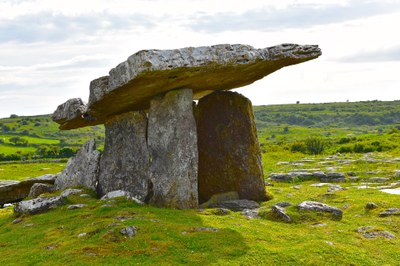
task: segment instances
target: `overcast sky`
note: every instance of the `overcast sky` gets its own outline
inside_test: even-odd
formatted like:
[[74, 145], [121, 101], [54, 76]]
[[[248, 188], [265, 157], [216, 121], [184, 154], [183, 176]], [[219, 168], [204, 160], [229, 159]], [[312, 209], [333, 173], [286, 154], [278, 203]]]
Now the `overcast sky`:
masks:
[[141, 49], [171, 49], [228, 43], [232, 44], [241, 43], [263, 48], [283, 43], [318, 44], [324, 54], [316, 60], [282, 69], [238, 91], [251, 99], [254, 105], [286, 103], [296, 103], [373, 100], [400, 100], [400, 0], [282, 0], [278, 1], [262, 0], [82, 0], [0, 0], [0, 117], [6, 117], [11, 114], [32, 115], [52, 113], [58, 105], [71, 98], [79, 97], [87, 101], [89, 93], [89, 84], [91, 80], [108, 74], [109, 70]]

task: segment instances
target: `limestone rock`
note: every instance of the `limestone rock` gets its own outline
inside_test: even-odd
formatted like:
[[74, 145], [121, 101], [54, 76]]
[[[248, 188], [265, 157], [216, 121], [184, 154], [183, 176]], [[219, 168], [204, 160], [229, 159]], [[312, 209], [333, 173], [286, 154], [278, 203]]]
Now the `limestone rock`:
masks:
[[368, 210], [370, 210], [378, 208], [378, 205], [373, 202], [369, 202], [365, 205], [365, 209]]
[[192, 98], [192, 92], [189, 88], [168, 92], [165, 96], [160, 96], [152, 100], [149, 113], [148, 136], [148, 143], [151, 157], [150, 174], [151, 180], [153, 187], [153, 196], [150, 201], [153, 205], [164, 207], [170, 207], [182, 209], [189, 208], [196, 208], [198, 205], [198, 188], [197, 190], [198, 160], [197, 137], [196, 125], [193, 113]]
[[209, 207], [214, 208], [225, 208], [234, 211], [242, 211], [246, 209], [256, 209], [260, 207], [260, 206], [257, 202], [250, 200], [245, 199], [241, 199], [239, 200], [234, 200], [226, 201], [214, 204], [213, 204]]
[[268, 178], [269, 178], [269, 180], [280, 182], [284, 182], [293, 181], [294, 177], [292, 174], [288, 173], [271, 173]]
[[137, 203], [143, 205], [141, 204], [145, 204], [144, 203], [135, 197], [132, 193], [125, 191], [119, 190], [115, 190], [117, 191], [111, 191], [109, 192], [100, 199], [102, 200], [106, 200], [120, 197], [124, 197]]
[[19, 182], [17, 181], [0, 181], [0, 205], [7, 203], [11, 203], [20, 201], [28, 196], [32, 186], [36, 183], [50, 184], [54, 184], [56, 175], [52, 175], [48, 174], [49, 175], [44, 175], [39, 177], [33, 178]]
[[286, 213], [284, 208], [277, 205], [273, 205], [271, 208], [272, 212], [278, 219], [288, 223], [292, 222], [291, 221], [291, 217], [287, 214]]
[[84, 126], [104, 123], [110, 115], [120, 114], [129, 110], [142, 110], [148, 108], [150, 100], [156, 95], [180, 88], [187, 88], [192, 89], [197, 98], [215, 90], [229, 90], [247, 85], [286, 66], [297, 64], [317, 58], [322, 54], [317, 45], [306, 45], [284, 44], [262, 49], [256, 49], [248, 45], [237, 44], [233, 45], [226, 44], [207, 47], [192, 47], [170, 50], [145, 50], [137, 52], [111, 70], [108, 77], [103, 77], [92, 82], [91, 87], [90, 103], [87, 112], [82, 116], [76, 115], [69, 119], [64, 116], [56, 121], [60, 124], [60, 129], [70, 129]]
[[128, 112], [124, 114], [116, 116], [111, 119], [105, 124], [106, 136], [104, 150], [100, 162], [100, 168], [97, 192], [101, 196], [111, 191], [122, 190], [130, 192], [138, 199], [142, 201], [147, 201], [146, 197], [148, 196], [150, 179], [149, 174], [149, 165], [150, 161], [146, 138], [147, 128], [147, 118], [144, 112], [139, 111], [135, 112]]
[[219, 204], [220, 203], [227, 201], [235, 200], [239, 200], [239, 196], [237, 192], [235, 191], [231, 191], [229, 192], [221, 193], [213, 195], [208, 201], [201, 204], [200, 207], [203, 208], [210, 208]]
[[34, 184], [33, 184], [28, 195], [28, 197], [36, 198], [37, 197], [42, 194], [46, 193], [50, 193], [54, 191], [54, 185], [47, 184], [41, 183], [36, 183]]
[[64, 198], [68, 197], [72, 195], [76, 195], [81, 193], [84, 191], [80, 189], [67, 189], [63, 191], [60, 196]]
[[335, 207], [333, 207], [323, 203], [310, 201], [304, 201], [298, 205], [299, 210], [301, 211], [305, 210], [310, 211], [323, 212], [327, 212], [331, 213], [334, 218], [338, 220], [340, 220], [342, 219], [343, 211]]
[[65, 168], [61, 174], [57, 178], [55, 184], [56, 189], [63, 189], [68, 188], [74, 186], [83, 186], [92, 190], [96, 190], [97, 177], [98, 173], [98, 168], [100, 157], [100, 152], [96, 148], [95, 139], [91, 139], [85, 143], [74, 157], [69, 160]]
[[87, 108], [86, 104], [79, 98], [72, 98], [74, 99], [70, 99], [66, 102], [58, 106], [55, 112], [53, 113], [52, 118], [57, 123], [61, 124], [65, 123], [69, 121], [77, 121], [79, 124], [80, 122], [79, 127], [84, 125], [88, 122], [87, 119], [85, 119]]
[[130, 226], [125, 228], [124, 228], [120, 230], [120, 232], [122, 235], [126, 235], [130, 238], [131, 238], [137, 234], [137, 228], [134, 226]]
[[61, 205], [64, 204], [64, 198], [59, 196], [55, 196], [57, 197], [42, 197], [30, 200], [22, 201], [16, 204], [15, 208], [14, 206], [14, 211], [18, 214], [35, 214], [43, 212]]
[[398, 208], [389, 208], [383, 212], [380, 212], [379, 215], [381, 217], [386, 217], [394, 215], [400, 215], [400, 209]]
[[69, 210], [80, 209], [88, 206], [86, 205], [88, 204], [72, 204], [74, 205], [70, 205], [66, 208]]
[[245, 199], [261, 201], [266, 199], [265, 185], [260, 150], [251, 102], [243, 96], [237, 93], [223, 91], [225, 92], [215, 92], [205, 97], [200, 100], [196, 109], [198, 136], [199, 158], [199, 196], [201, 202], [207, 201], [212, 195], [230, 191], [237, 191], [240, 199]]

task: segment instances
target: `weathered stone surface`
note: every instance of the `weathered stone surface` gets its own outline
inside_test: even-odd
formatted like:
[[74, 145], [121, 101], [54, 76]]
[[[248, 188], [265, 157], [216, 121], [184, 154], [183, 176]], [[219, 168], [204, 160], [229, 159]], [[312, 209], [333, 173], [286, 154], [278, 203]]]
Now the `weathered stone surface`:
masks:
[[72, 204], [74, 205], [70, 205], [66, 208], [69, 210], [79, 209], [89, 206], [86, 204]]
[[381, 217], [386, 217], [394, 215], [400, 215], [400, 209], [398, 208], [389, 208], [383, 212], [380, 212], [379, 215]]
[[273, 205], [271, 208], [272, 212], [278, 219], [288, 223], [291, 222], [291, 217], [287, 214], [286, 213], [284, 208], [277, 205]]
[[144, 203], [138, 199], [131, 193], [126, 191], [121, 190], [117, 190], [115, 191], [111, 191], [109, 192], [100, 199], [103, 200], [107, 200], [120, 197], [124, 197], [137, 203], [143, 205], [141, 204], [145, 204]]
[[78, 189], [67, 189], [63, 191], [60, 196], [64, 198], [74, 195], [76, 195], [84, 192], [82, 191], [84, 190]]
[[333, 207], [323, 203], [310, 201], [304, 201], [298, 205], [298, 209], [301, 211], [306, 210], [310, 211], [323, 212], [327, 212], [332, 213], [332, 215], [335, 219], [340, 220], [342, 219], [343, 211], [335, 207]]
[[44, 175], [39, 177], [33, 178], [19, 182], [17, 181], [0, 181], [0, 205], [7, 203], [11, 203], [20, 201], [28, 196], [32, 186], [36, 183], [50, 184], [54, 184], [56, 175]]
[[365, 205], [365, 209], [368, 210], [370, 210], [378, 208], [378, 205], [373, 202], [369, 202]]
[[125, 235], [129, 237], [130, 238], [131, 238], [137, 234], [137, 227], [133, 226], [129, 226], [129, 227], [124, 228], [120, 230], [120, 233], [123, 235]]
[[79, 98], [72, 98], [74, 99], [70, 99], [66, 102], [58, 106], [55, 112], [53, 113], [52, 118], [54, 121], [60, 124], [66, 123], [69, 121], [77, 121], [79, 124], [80, 122], [79, 127], [84, 125], [88, 122], [90, 122], [85, 119], [87, 108], [86, 104]]
[[153, 185], [153, 195], [150, 201], [153, 205], [164, 207], [170, 207], [183, 209], [188, 208], [196, 208], [198, 205], [198, 191], [197, 187], [198, 163], [197, 134], [192, 103], [192, 92], [189, 88], [168, 92], [166, 95], [157, 97], [152, 100], [149, 113], [148, 136], [148, 142], [151, 158], [150, 173], [151, 181]]
[[265, 187], [260, 148], [258, 141], [257, 134], [251, 102], [243, 96], [235, 92], [217, 91], [201, 99], [196, 110], [198, 136], [199, 158], [199, 194], [200, 202], [207, 201], [212, 195], [230, 191], [237, 191], [240, 199], [245, 199], [261, 201], [266, 199]]
[[147, 130], [147, 118], [144, 112], [139, 111], [135, 112], [130, 112], [114, 117], [105, 124], [106, 136], [104, 150], [100, 162], [100, 168], [97, 192], [101, 196], [111, 191], [122, 190], [130, 192], [138, 199], [142, 201], [148, 201], [147, 197], [149, 193], [149, 185], [150, 181], [149, 172], [149, 167], [150, 161], [146, 138]]
[[223, 44], [209, 47], [186, 48], [170, 50], [144, 50], [136, 53], [110, 71], [108, 79], [103, 77], [94, 81], [91, 86], [90, 102], [87, 113], [83, 116], [87, 118], [77, 115], [68, 120], [64, 119], [55, 120], [61, 124], [60, 129], [70, 129], [90, 125], [100, 124], [107, 120], [109, 116], [133, 110], [142, 110], [148, 108], [151, 98], [161, 93], [180, 88], [187, 88], [192, 89], [194, 94], [199, 97], [215, 90], [228, 90], [247, 85], [283, 67], [300, 63], [314, 59], [321, 55], [321, 51], [317, 45], [306, 45], [284, 44], [262, 49], [256, 49], [250, 46], [238, 44], [234, 45]]
[[233, 200], [221, 202], [216, 204], [213, 204], [209, 207], [214, 208], [225, 208], [234, 211], [242, 211], [246, 209], [256, 209], [260, 207], [260, 206], [257, 202], [250, 200], [245, 199], [241, 199], [239, 200]]
[[284, 182], [293, 181], [294, 177], [291, 173], [271, 173], [268, 178], [269, 178], [269, 180], [280, 182]]
[[54, 185], [47, 184], [41, 183], [36, 183], [34, 184], [33, 184], [28, 195], [28, 197], [36, 198], [37, 197], [42, 194], [46, 193], [50, 193], [54, 191]]
[[97, 179], [99, 164], [100, 156], [100, 152], [96, 148], [95, 140], [91, 139], [85, 143], [74, 157], [69, 160], [65, 168], [62, 173], [58, 175], [55, 184], [56, 189], [63, 189], [74, 186], [83, 186], [90, 189], [95, 190], [96, 188]]
[[30, 200], [22, 201], [16, 204], [15, 208], [14, 206], [14, 211], [18, 214], [35, 214], [43, 212], [61, 205], [64, 204], [64, 198], [59, 196], [55, 197], [42, 197]]

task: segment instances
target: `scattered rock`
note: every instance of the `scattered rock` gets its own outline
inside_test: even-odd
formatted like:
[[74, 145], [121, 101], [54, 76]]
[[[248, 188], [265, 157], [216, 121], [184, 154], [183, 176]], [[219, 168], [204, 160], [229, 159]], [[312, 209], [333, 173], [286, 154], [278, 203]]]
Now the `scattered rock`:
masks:
[[85, 232], [78, 234], [78, 238], [80, 238], [85, 236], [88, 234]]
[[339, 185], [334, 185], [330, 187], [327, 189], [327, 192], [331, 192], [340, 191], [346, 190], [346, 188], [344, 188]]
[[396, 170], [394, 176], [394, 178], [400, 178], [400, 170]]
[[161, 207], [169, 207], [181, 209], [194, 208], [198, 208], [198, 148], [196, 124], [193, 112], [192, 89], [181, 89], [173, 91], [152, 99], [150, 104], [148, 128], [148, 144], [151, 158], [150, 171], [150, 177], [152, 184], [152, 190], [153, 194], [150, 200], [151, 204]]
[[18, 219], [14, 219], [12, 222], [12, 224], [17, 224], [22, 222], [24, 220], [20, 218], [16, 218]]
[[366, 204], [365, 207], [366, 210], [370, 210], [378, 208], [378, 205], [373, 202], [370, 202]]
[[293, 177], [294, 178], [291, 174], [285, 173], [271, 173], [268, 178], [269, 178], [269, 180], [280, 182], [284, 182], [293, 181]]
[[380, 183], [389, 182], [390, 180], [390, 178], [377, 177], [374, 177], [370, 178], [364, 179], [364, 181], [372, 183]]
[[362, 234], [365, 238], [369, 238], [369, 239], [373, 238], [384, 237], [382, 238], [392, 239], [397, 237], [393, 234], [387, 231], [377, 230], [375, 230], [375, 226], [363, 226], [365, 227], [361, 227], [356, 230], [357, 232], [362, 233]]
[[69, 197], [69, 196], [79, 194], [83, 192], [83, 190], [79, 189], [67, 189], [63, 191], [60, 196], [64, 198]]
[[80, 197], [85, 198], [92, 197], [88, 194], [80, 194]]
[[54, 185], [47, 184], [43, 183], [36, 183], [34, 184], [33, 184], [28, 195], [28, 197], [35, 198], [42, 194], [46, 193], [50, 193], [54, 191], [55, 189]]
[[294, 172], [290, 172], [289, 174], [294, 177], [299, 179], [300, 180], [309, 180], [314, 178], [315, 177], [313, 173], [308, 172], [304, 172], [296, 171]]
[[291, 219], [289, 215], [287, 215], [284, 209], [284, 208], [281, 207], [276, 205], [273, 205], [271, 208], [272, 212], [276, 218], [277, 217], [280, 221], [281, 220], [288, 223], [291, 222]]
[[317, 187], [332, 186], [334, 186], [330, 183], [314, 183], [316, 184], [312, 184], [309, 186]]
[[200, 99], [196, 111], [198, 141], [199, 153], [199, 171], [198, 178], [200, 202], [204, 202], [210, 199], [212, 195], [229, 191], [237, 191], [240, 199], [245, 199], [259, 201], [266, 200], [265, 184], [262, 165], [260, 146], [258, 140], [252, 105], [249, 99], [238, 93], [226, 91], [217, 91]]
[[242, 211], [246, 209], [254, 209], [259, 208], [259, 204], [257, 202], [250, 200], [233, 200], [229, 201], [225, 201], [211, 206], [211, 207], [216, 208], [225, 208], [234, 211]]
[[297, 186], [293, 186], [292, 188], [298, 190], [300, 190], [302, 186], [300, 185], [295, 185]]
[[56, 244], [51, 245], [47, 246], [43, 249], [50, 250], [51, 250], [56, 248], [60, 245]]
[[125, 235], [129, 237], [130, 238], [131, 238], [137, 234], [137, 229], [138, 231], [137, 227], [133, 226], [129, 226], [129, 227], [124, 228], [120, 230], [120, 233], [123, 235]]
[[323, 203], [311, 201], [304, 201], [298, 205], [299, 210], [301, 211], [305, 210], [309, 211], [326, 212], [331, 213], [334, 218], [338, 220], [341, 220], [343, 215], [343, 211], [335, 207], [333, 207]]
[[69, 210], [78, 209], [82, 208], [87, 207], [87, 204], [72, 204], [74, 205], [70, 205], [66, 208]]
[[321, 178], [321, 181], [324, 182], [336, 182], [334, 183], [342, 182], [346, 182], [346, 179], [344, 174], [343, 173], [335, 172], [330, 172], [332, 173], [327, 173], [325, 178]]
[[111, 191], [122, 190], [129, 192], [138, 199], [144, 202], [146, 201], [150, 191], [149, 185], [150, 181], [149, 173], [150, 161], [149, 153], [146, 136], [147, 132], [147, 117], [145, 112], [140, 111], [130, 112], [115, 116], [108, 120], [105, 126], [105, 142], [104, 151], [100, 160], [99, 179], [97, 191], [100, 197]]
[[19, 182], [17, 181], [0, 181], [0, 205], [3, 205], [7, 203], [12, 203], [17, 202], [22, 200], [28, 196], [32, 186], [37, 183], [50, 184], [50, 185], [54, 184], [57, 175], [48, 174], [39, 177], [33, 178]]
[[56, 189], [60, 190], [71, 187], [76, 186], [82, 186], [96, 191], [96, 187], [100, 156], [101, 155], [100, 151], [96, 150], [95, 139], [91, 139], [85, 143], [74, 157], [70, 158], [64, 170], [58, 176], [56, 180], [55, 185]]
[[143, 202], [136, 198], [129, 192], [120, 190], [115, 190], [117, 191], [112, 191], [107, 193], [107, 194], [102, 197], [101, 196], [101, 200], [106, 200], [120, 197], [124, 197], [135, 202], [136, 203], [141, 205], [145, 204]]
[[223, 208], [216, 208], [215, 210], [214, 208], [213, 214], [216, 215], [220, 216], [229, 215], [231, 213], [229, 209]]
[[220, 230], [217, 228], [204, 227], [200, 227], [198, 228], [190, 228], [190, 231], [199, 231], [197, 232], [202, 231], [206, 231], [217, 232]]
[[390, 208], [384, 211], [385, 212], [380, 212], [379, 215], [381, 217], [386, 217], [394, 215], [400, 215], [400, 211], [399, 208]]
[[259, 213], [259, 209], [246, 209], [241, 212], [242, 216], [243, 215], [249, 219], [260, 218]]
[[328, 177], [327, 176], [324, 172], [320, 171], [317, 171], [312, 173], [313, 177], [321, 179], [324, 178]]
[[14, 206], [14, 211], [18, 214], [35, 214], [40, 213], [64, 204], [64, 198], [59, 196], [55, 196], [57, 197], [43, 197], [30, 200], [22, 201], [16, 204], [15, 208]]

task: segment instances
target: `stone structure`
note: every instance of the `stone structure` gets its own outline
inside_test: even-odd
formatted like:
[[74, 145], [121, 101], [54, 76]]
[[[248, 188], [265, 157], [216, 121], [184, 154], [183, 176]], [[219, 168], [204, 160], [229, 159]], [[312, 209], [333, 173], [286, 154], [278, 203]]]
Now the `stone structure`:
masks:
[[211, 94], [205, 97], [200, 100], [196, 111], [198, 131], [199, 163], [199, 196], [202, 202], [209, 200], [212, 195], [232, 191], [238, 192], [240, 199], [249, 199], [259, 201], [266, 200], [265, 190], [265, 186], [260, 148], [257, 136], [257, 132], [251, 102], [243, 96], [234, 92], [227, 92], [219, 91]]
[[33, 178], [19, 182], [17, 181], [0, 181], [0, 204], [1, 206], [7, 203], [12, 203], [20, 201], [29, 195], [30, 190], [33, 185], [38, 183], [51, 185], [55, 183], [56, 175], [47, 174], [49, 175], [44, 175], [39, 177]]
[[192, 90], [188, 89], [182, 89], [169, 92], [165, 95], [154, 98], [151, 102], [149, 114], [148, 137], [148, 142], [151, 159], [150, 170], [150, 176], [153, 188], [153, 195], [151, 201], [154, 205], [159, 206], [182, 208], [194, 208], [198, 206], [198, 188], [197, 190], [198, 159], [196, 124], [194, 117], [192, 102]]
[[83, 145], [76, 155], [76, 156], [70, 159], [67, 164], [66, 167], [61, 174], [59, 174], [55, 182], [55, 189], [64, 189], [73, 186], [84, 186], [90, 189], [95, 190], [97, 186], [98, 164], [99, 166], [100, 152], [96, 149], [96, 145], [94, 139], [91, 139]]
[[[53, 116], [54, 120], [59, 123], [61, 129], [70, 129], [99, 124], [106, 124], [106, 140], [104, 152], [98, 171], [99, 154], [95, 152], [93, 144], [83, 148], [89, 156], [79, 153], [75, 159], [70, 161], [55, 186], [59, 188], [75, 185], [81, 185], [97, 190], [100, 195], [119, 189], [129, 192], [139, 199], [161, 207], [190, 208], [197, 207], [199, 202], [198, 193], [202, 202], [211, 198], [215, 193], [236, 192], [241, 200], [252, 200], [261, 201], [265, 199], [264, 177], [262, 172], [261, 159], [250, 101], [238, 94], [218, 91], [224, 91], [247, 85], [283, 67], [300, 63], [317, 58], [321, 55], [321, 50], [315, 45], [284, 44], [263, 49], [256, 49], [247, 45], [233, 45], [225, 44], [208, 47], [187, 48], [171, 50], [144, 50], [133, 55], [110, 71], [109, 76], [100, 77], [90, 83], [90, 93], [88, 106], [79, 99], [72, 99], [59, 106]], [[193, 113], [193, 99], [200, 99], [197, 111], [197, 127]], [[85, 176], [85, 180], [81, 179], [83, 170], [89, 170]], [[213, 134], [208, 136], [208, 130]]]
[[150, 179], [149, 174], [149, 165], [150, 161], [149, 152], [147, 146], [147, 120], [146, 113], [141, 111], [135, 112], [129, 112], [116, 116], [105, 124], [106, 135], [104, 151], [101, 158], [100, 162], [99, 181], [97, 190], [99, 195], [101, 196], [111, 191], [120, 190], [124, 190], [130, 192], [138, 199], [145, 202], [149, 192]]

